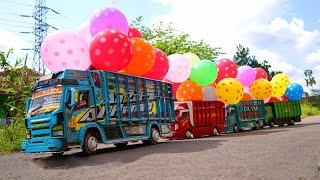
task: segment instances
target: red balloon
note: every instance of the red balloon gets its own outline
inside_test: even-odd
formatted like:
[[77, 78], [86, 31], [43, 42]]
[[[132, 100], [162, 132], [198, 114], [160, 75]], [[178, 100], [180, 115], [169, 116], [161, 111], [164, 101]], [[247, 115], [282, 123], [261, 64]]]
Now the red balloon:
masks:
[[129, 27], [128, 37], [131, 38], [135, 37], [142, 38], [143, 38], [143, 36], [141, 32], [136, 28], [132, 26]]
[[267, 98], [264, 102], [265, 103], [277, 102], [278, 100], [278, 98], [276, 97], [271, 97]]
[[159, 80], [163, 79], [166, 74], [167, 74], [169, 67], [169, 61], [167, 56], [164, 52], [159, 49], [155, 48], [154, 50], [155, 54], [155, 63], [151, 70], [143, 76], [148, 78], [153, 79]]
[[116, 30], [111, 30], [109, 29], [97, 34], [92, 41], [90, 45], [90, 54], [92, 65], [95, 68], [101, 70], [113, 71], [116, 72], [122, 69], [128, 65], [131, 59], [133, 53], [132, 46], [130, 40], [126, 35], [121, 32]]
[[284, 102], [288, 100], [288, 98], [284, 95], [282, 96], [278, 99], [282, 102]]
[[268, 79], [268, 75], [264, 69], [260, 68], [254, 68], [254, 71], [256, 76], [255, 80], [260, 79], [261, 78], [269, 80]]
[[222, 59], [218, 61], [217, 62], [216, 64], [218, 68], [218, 76], [215, 82], [216, 83], [217, 83], [223, 79], [226, 78], [236, 78], [237, 76], [237, 72], [238, 72], [236, 63], [233, 61], [229, 59]]

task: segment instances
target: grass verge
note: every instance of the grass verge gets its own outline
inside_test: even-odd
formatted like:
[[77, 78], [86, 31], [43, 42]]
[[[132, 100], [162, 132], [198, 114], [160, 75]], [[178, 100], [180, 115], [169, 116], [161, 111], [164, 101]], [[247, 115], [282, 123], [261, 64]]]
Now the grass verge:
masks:
[[310, 105], [312, 104], [307, 103], [303, 103], [301, 104], [302, 116], [304, 117], [313, 116], [320, 115], [320, 107], [314, 106]]

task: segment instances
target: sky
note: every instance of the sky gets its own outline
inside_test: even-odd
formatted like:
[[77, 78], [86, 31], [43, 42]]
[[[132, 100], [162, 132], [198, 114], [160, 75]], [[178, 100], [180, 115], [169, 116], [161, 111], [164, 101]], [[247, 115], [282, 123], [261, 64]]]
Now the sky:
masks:
[[[300, 84], [305, 87], [304, 72], [305, 69], [313, 69], [315, 78], [319, 81], [315, 88], [320, 88], [320, 13], [318, 9], [320, 2], [319, 0], [209, 0], [97, 0], [88, 1], [69, 0], [47, 0], [46, 5], [60, 13], [60, 16], [51, 12], [48, 13], [48, 23], [60, 29], [69, 29], [76, 30], [82, 23], [86, 22], [95, 11], [104, 7], [115, 7], [121, 10], [126, 16], [130, 23], [136, 16], [143, 16], [144, 24], [149, 25], [155, 24], [161, 21], [168, 22], [172, 22], [176, 28], [189, 34], [193, 40], [203, 40], [207, 43], [215, 47], [221, 47], [225, 54], [219, 58], [232, 58], [236, 51], [236, 45], [240, 43], [245, 46], [249, 47], [251, 54], [256, 56], [258, 60], [268, 60], [272, 66], [272, 69], [282, 71], [288, 74], [292, 81]], [[22, 55], [31, 51], [21, 51], [20, 48], [32, 48], [32, 44], [34, 37], [30, 34], [21, 34], [20, 31], [32, 31], [32, 24], [34, 23], [31, 18], [25, 18], [18, 16], [21, 14], [32, 14], [33, 6], [34, 1], [16, 0], [1, 0], [0, 7], [2, 9], [0, 19], [0, 51], [10, 47], [15, 48], [17, 53]]]

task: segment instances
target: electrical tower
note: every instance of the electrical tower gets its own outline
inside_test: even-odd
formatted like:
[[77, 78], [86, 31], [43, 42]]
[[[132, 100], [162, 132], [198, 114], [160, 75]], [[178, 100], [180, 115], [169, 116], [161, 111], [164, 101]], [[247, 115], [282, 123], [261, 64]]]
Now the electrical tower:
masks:
[[50, 11], [60, 15], [58, 12], [46, 6], [45, 1], [46, 0], [35, 0], [35, 4], [32, 16], [26, 15], [21, 15], [19, 16], [26, 17], [32, 17], [35, 21], [33, 29], [34, 39], [33, 54], [34, 52], [33, 58], [32, 67], [37, 71], [40, 73], [45, 74], [45, 67], [41, 60], [40, 51], [41, 45], [43, 41], [47, 34], [47, 32], [50, 27], [57, 30], [57, 28], [47, 23], [47, 13]]

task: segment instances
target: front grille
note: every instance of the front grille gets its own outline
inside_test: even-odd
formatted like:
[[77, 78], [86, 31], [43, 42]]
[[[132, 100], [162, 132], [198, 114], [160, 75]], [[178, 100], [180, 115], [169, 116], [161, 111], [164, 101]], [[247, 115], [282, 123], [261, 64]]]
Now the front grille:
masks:
[[49, 119], [34, 119], [36, 120], [31, 120], [30, 122], [31, 136], [34, 138], [39, 137], [43, 137], [50, 136], [50, 123]]

